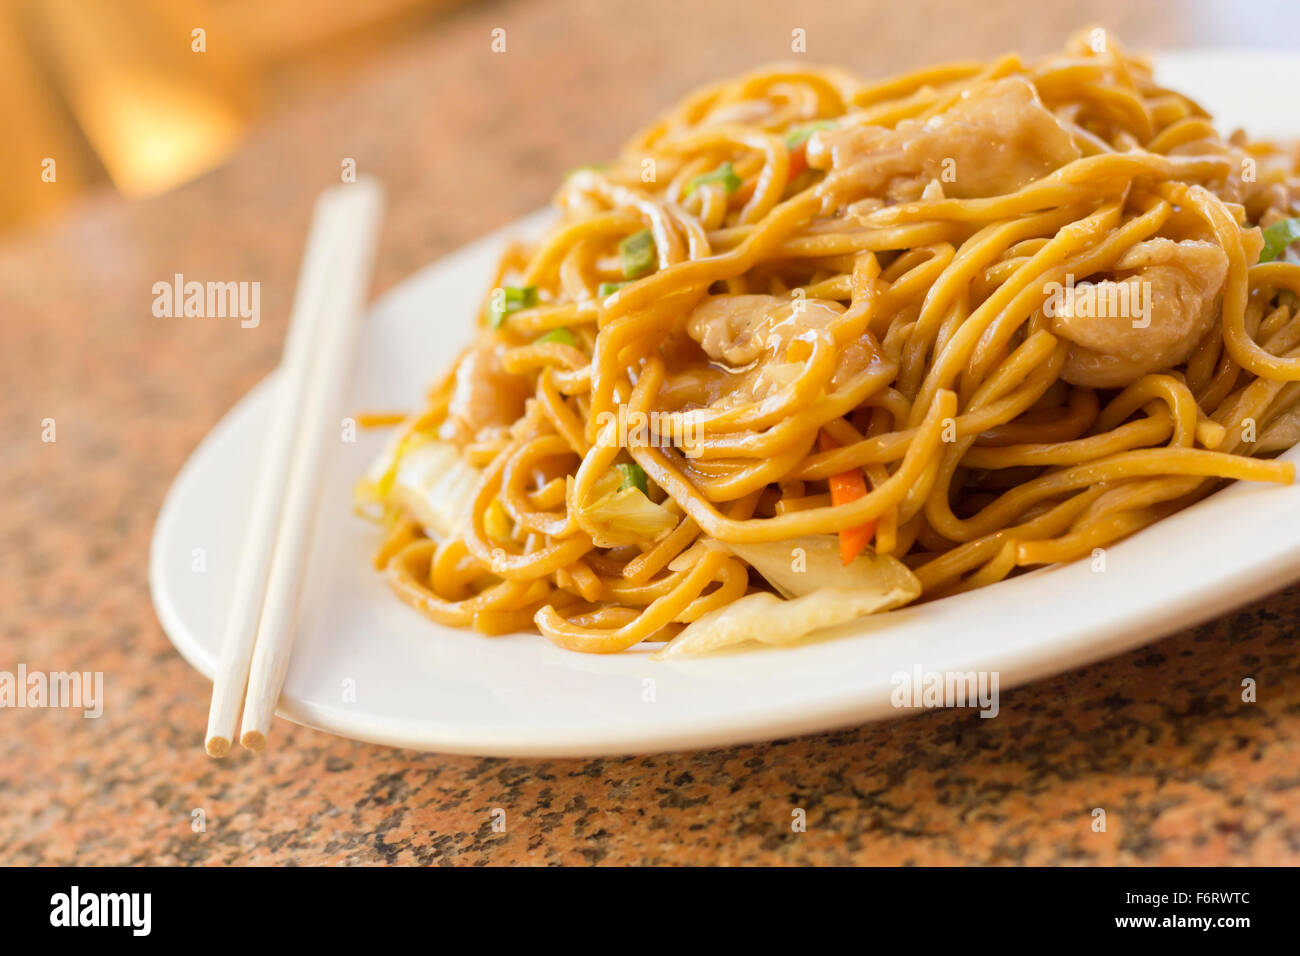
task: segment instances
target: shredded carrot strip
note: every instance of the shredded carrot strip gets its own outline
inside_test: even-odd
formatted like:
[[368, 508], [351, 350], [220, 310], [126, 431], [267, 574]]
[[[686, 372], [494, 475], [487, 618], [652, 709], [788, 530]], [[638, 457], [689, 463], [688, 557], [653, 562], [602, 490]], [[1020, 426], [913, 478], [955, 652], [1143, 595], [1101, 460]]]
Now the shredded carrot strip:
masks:
[[[828, 478], [832, 504], [836, 506], [847, 504], [866, 495], [867, 489], [862, 469], [855, 468]], [[872, 520], [858, 526], [840, 530], [838, 534], [842, 566], [847, 566], [867, 547], [876, 531], [877, 521]], [[825, 452], [841, 446], [824, 431], [819, 432], [820, 449]]]
[[807, 141], [806, 140], [789, 153], [789, 163], [788, 180], [792, 181], [801, 173], [808, 168], [806, 152]]

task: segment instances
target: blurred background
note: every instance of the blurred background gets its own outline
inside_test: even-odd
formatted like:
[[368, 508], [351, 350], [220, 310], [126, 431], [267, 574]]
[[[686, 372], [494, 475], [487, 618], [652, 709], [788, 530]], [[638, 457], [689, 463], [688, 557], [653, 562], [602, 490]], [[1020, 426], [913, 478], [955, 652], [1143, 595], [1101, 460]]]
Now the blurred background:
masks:
[[[251, 124], [291, 102], [297, 94], [325, 87], [363, 66], [411, 31], [429, 27], [459, 0], [28, 0], [0, 0], [0, 116], [6, 117], [7, 148], [0, 154], [0, 174], [7, 185], [0, 208], [0, 230], [33, 220], [73, 201], [85, 191], [106, 185], [131, 198], [161, 193], [223, 162]], [[33, 179], [31, 170], [42, 170], [43, 178]]]
[[[1103, 22], [1131, 44], [1161, 47], [1199, 45], [1296, 46], [1294, 3], [1164, 0], [971, 4], [852, 2], [832, 4], [579, 2], [452, 0], [0, 0], [0, 115], [5, 118], [6, 147], [0, 154], [0, 234], [69, 206], [90, 191], [107, 188], [132, 199], [163, 193], [222, 164], [253, 129], [375, 68], [376, 62], [456, 28], [463, 6], [504, 25], [521, 14], [548, 26], [541, 45], [533, 34], [521, 52], [552, 72], [569, 72], [560, 59], [599, 60], [612, 51], [611, 71], [596, 81], [615, 89], [631, 80], [646, 88], [662, 82], [668, 88], [648, 101], [660, 107], [692, 82], [780, 55], [790, 23], [810, 30], [810, 58], [833, 58], [872, 75], [946, 56], [984, 56], [1028, 42], [1031, 47], [1085, 23]], [[632, 73], [645, 42], [636, 36], [650, 17], [676, 26], [655, 32], [681, 46], [661, 48], [650, 72]], [[628, 111], [608, 127], [623, 134], [646, 116]], [[417, 87], [413, 76], [410, 94], [435, 100], [456, 90]], [[620, 47], [635, 48], [626, 69], [618, 69]]]

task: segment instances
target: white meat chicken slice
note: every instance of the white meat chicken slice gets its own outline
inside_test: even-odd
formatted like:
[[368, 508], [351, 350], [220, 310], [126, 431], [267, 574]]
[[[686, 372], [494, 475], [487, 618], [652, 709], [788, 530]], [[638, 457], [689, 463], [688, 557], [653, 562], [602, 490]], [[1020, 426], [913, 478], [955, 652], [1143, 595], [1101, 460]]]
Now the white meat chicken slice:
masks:
[[[1171, 368], [1187, 360], [1214, 322], [1228, 268], [1228, 257], [1218, 245], [1206, 241], [1157, 238], [1134, 244], [1115, 264], [1114, 277], [1079, 285], [1053, 318], [1052, 332], [1072, 343], [1061, 377], [1075, 385], [1104, 388], [1120, 388], [1151, 372]], [[1101, 303], [1130, 303], [1128, 308], [1113, 309]]]
[[819, 131], [812, 136], [806, 149], [810, 167], [850, 175], [857, 193], [902, 203], [919, 199], [928, 184], [937, 180], [948, 198], [987, 197], [1011, 193], [1082, 156], [1070, 134], [1054, 114], [1044, 106], [1031, 82], [1015, 76], [985, 83], [964, 92], [952, 107], [926, 121], [903, 120], [893, 128], [869, 125], [852, 125]]
[[[840, 303], [830, 300], [754, 294], [714, 296], [706, 299], [691, 312], [685, 324], [685, 336], [698, 345], [704, 360], [688, 358], [689, 351], [681, 352], [674, 360], [674, 371], [662, 388], [660, 399], [673, 408], [692, 406], [734, 407], [759, 402], [780, 392], [803, 371], [803, 362], [789, 359], [787, 353], [793, 341], [824, 336], [845, 310]], [[832, 391], [880, 358], [866, 336], [839, 348], [828, 389]]]
[[498, 335], [489, 334], [481, 337], [458, 361], [454, 374], [454, 383], [447, 416], [439, 431], [440, 439], [463, 445], [499, 436], [524, 413], [526, 402], [532, 391], [528, 377], [508, 373], [502, 365], [502, 354], [508, 346]]

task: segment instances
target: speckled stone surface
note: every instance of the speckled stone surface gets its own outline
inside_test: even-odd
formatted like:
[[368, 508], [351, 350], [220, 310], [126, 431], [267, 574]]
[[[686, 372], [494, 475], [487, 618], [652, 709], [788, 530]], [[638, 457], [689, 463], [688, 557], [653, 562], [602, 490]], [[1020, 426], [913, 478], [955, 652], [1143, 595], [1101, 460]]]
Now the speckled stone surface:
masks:
[[[789, 55], [791, 30], [806, 30], [809, 58], [882, 74], [935, 59], [1050, 50], [1074, 27], [1099, 19], [1135, 46], [1282, 44], [1300, 25], [1296, 9], [1137, 2], [936, 4], [703, 4], [669, 0], [646, 16], [610, 3], [491, 3], [474, 5], [408, 39], [360, 76], [268, 116], [227, 166], [169, 195], [135, 204], [104, 194], [61, 219], [0, 241], [0, 669], [103, 670], [108, 703], [97, 721], [66, 710], [0, 710], [0, 863], [324, 864], [777, 863], [1300, 863], [1300, 588], [1134, 653], [1004, 694], [998, 719], [942, 711], [838, 733], [717, 751], [619, 759], [530, 761], [449, 757], [377, 748], [278, 722], [272, 752], [214, 763], [200, 752], [210, 685], [174, 652], [153, 615], [147, 588], [147, 549], [155, 515], [173, 476], [208, 428], [276, 363], [312, 198], [349, 157], [384, 180], [392, 198], [377, 269], [379, 292], [439, 255], [542, 204], [564, 169], [605, 155], [652, 113], [704, 79]], [[190, 278], [261, 281], [263, 322], [249, 331], [228, 320], [154, 319], [151, 286], [179, 271]], [[490, 53], [490, 30], [507, 29], [507, 54]], [[1258, 702], [1240, 700], [1244, 676], [1258, 681]], [[45, 418], [56, 420], [57, 442], [40, 441]], [[795, 809], [806, 810], [807, 832], [791, 831]], [[1096, 807], [1108, 813], [1105, 833], [1091, 830]]]

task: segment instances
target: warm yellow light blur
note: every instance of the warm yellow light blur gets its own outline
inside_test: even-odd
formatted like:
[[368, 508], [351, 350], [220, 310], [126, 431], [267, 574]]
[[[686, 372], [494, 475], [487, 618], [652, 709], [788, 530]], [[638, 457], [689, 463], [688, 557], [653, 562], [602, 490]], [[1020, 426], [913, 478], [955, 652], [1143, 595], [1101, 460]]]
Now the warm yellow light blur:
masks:
[[0, 151], [0, 229], [34, 219], [108, 179], [126, 196], [145, 196], [164, 192], [225, 161], [266, 101], [354, 67], [360, 54], [383, 48], [417, 20], [451, 5], [455, 0], [197, 0], [0, 0], [0, 116], [5, 116], [5, 148]]
[[240, 137], [244, 120], [234, 108], [200, 89], [162, 85], [158, 78], [141, 71], [112, 77], [86, 91], [81, 108], [87, 133], [118, 188], [127, 195], [142, 196], [165, 191], [220, 163]]

